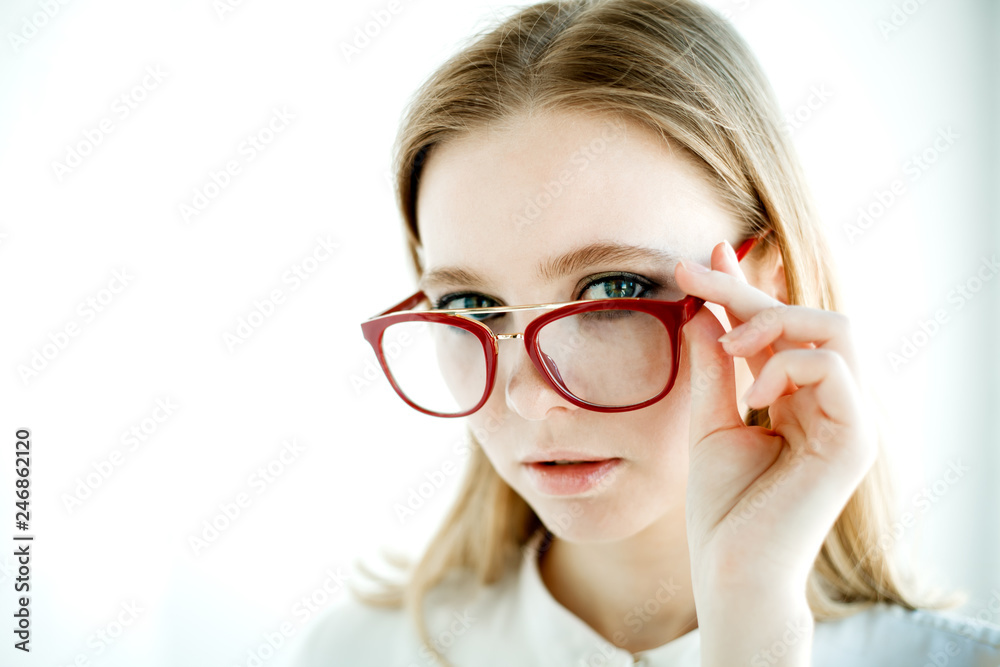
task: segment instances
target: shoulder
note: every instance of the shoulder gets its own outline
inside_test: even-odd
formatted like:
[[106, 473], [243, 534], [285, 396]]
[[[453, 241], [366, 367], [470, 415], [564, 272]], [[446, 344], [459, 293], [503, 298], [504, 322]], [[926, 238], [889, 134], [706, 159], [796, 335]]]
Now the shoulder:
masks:
[[890, 664], [903, 666], [944, 665], [951, 667], [997, 667], [1000, 663], [1000, 627], [952, 612], [921, 609], [911, 611], [897, 605], [880, 603], [847, 617], [823, 621], [816, 624], [814, 643], [815, 667], [829, 667], [849, 664], [861, 667]]
[[[369, 605], [349, 593], [309, 621], [291, 647], [289, 667], [329, 667], [342, 664], [354, 667], [390, 667], [435, 664], [431, 653], [423, 644], [415, 621], [404, 608], [388, 608]], [[503, 625], [509, 615], [512, 578], [506, 578], [491, 586], [477, 585], [469, 574], [452, 573], [426, 594], [423, 605], [424, 619], [431, 642], [445, 654], [454, 657], [453, 645], [459, 637], [465, 647], [481, 646], [481, 640], [498, 637], [491, 631]]]

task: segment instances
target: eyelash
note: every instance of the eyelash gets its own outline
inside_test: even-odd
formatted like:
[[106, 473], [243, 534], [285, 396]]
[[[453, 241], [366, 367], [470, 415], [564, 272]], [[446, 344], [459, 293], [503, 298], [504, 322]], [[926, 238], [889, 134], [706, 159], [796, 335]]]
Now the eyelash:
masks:
[[[639, 298], [646, 298], [662, 285], [637, 274], [626, 272], [612, 272], [593, 277], [583, 286], [575, 300], [579, 300], [579, 296], [595, 285], [616, 279], [626, 279], [636, 283], [643, 289]], [[460, 297], [474, 297], [483, 295], [473, 292], [457, 292], [445, 295], [433, 301], [433, 309], [444, 309], [449, 302]], [[484, 297], [493, 301], [489, 297]]]

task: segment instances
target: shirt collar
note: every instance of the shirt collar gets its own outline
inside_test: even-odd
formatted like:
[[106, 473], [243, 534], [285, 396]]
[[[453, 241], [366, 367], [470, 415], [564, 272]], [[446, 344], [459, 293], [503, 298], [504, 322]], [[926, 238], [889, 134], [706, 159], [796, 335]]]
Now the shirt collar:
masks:
[[541, 578], [539, 568], [540, 549], [548, 547], [542, 541], [550, 535], [544, 526], [540, 526], [523, 547], [518, 588], [518, 617], [527, 626], [526, 632], [534, 654], [540, 657], [539, 664], [556, 664], [582, 667], [600, 664], [612, 667], [639, 664], [650, 667], [680, 667], [699, 664], [700, 637], [697, 629], [658, 647], [634, 654], [613, 644], [562, 605], [553, 597]]

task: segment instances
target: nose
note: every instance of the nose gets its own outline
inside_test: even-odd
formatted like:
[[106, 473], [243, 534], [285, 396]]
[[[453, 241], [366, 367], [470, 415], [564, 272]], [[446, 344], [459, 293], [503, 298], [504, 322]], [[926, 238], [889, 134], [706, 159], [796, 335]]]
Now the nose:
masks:
[[522, 333], [496, 335], [499, 341], [510, 341], [515, 343], [501, 347], [498, 372], [504, 384], [506, 405], [514, 412], [525, 419], [535, 421], [544, 419], [559, 411], [574, 410], [578, 408], [558, 394], [528, 356]]

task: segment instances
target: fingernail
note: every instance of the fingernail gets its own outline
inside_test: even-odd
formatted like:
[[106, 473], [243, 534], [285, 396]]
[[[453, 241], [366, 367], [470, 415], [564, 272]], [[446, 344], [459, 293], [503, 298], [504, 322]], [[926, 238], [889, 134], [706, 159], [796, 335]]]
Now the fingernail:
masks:
[[746, 330], [745, 326], [740, 325], [721, 335], [717, 340], [723, 343], [732, 342], [740, 338]]
[[681, 260], [680, 265], [686, 270], [690, 272], [697, 273], [707, 273], [711, 271], [708, 267], [694, 262], [689, 262], [685, 260]]

